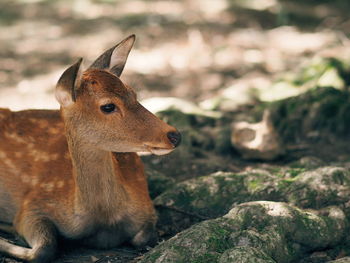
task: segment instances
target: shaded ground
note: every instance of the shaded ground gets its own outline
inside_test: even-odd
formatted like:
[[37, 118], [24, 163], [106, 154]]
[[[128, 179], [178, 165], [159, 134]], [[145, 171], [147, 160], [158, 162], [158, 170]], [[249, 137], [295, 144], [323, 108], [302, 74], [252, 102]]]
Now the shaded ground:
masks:
[[136, 46], [129, 60], [124, 78], [137, 89], [141, 99], [156, 96], [174, 96], [198, 102], [222, 93], [232, 96], [232, 86], [236, 93], [242, 90], [256, 92], [270, 88], [270, 84], [280, 76], [315, 57], [335, 55], [344, 58], [349, 57], [348, 40], [349, 21], [344, 8], [348, 4], [316, 4], [312, 1], [308, 4], [300, 2], [266, 0], [262, 4], [258, 1], [230, 1], [226, 0], [210, 1], [189, 0], [185, 1], [92, 1], [85, 0], [73, 1], [18, 1], [1, 1], [0, 27], [1, 31], [0, 68], [1, 106], [9, 106], [15, 109], [31, 107], [58, 108], [52, 96], [53, 88], [60, 71], [79, 57], [84, 57], [88, 64], [105, 49], [129, 34], [134, 33], [138, 36]]
[[[276, 184], [289, 184], [292, 179], [309, 168], [299, 165], [297, 171], [288, 170], [297, 162], [316, 164], [312, 169], [328, 165], [334, 165], [349, 168], [350, 161], [347, 119], [343, 116], [350, 116], [347, 104], [348, 94], [345, 88], [349, 86], [350, 36], [349, 2], [343, 1], [291, 1], [260, 0], [242, 1], [225, 0], [141, 1], [116, 1], [60, 0], [54, 1], [4, 0], [0, 4], [0, 107], [9, 107], [14, 110], [28, 108], [57, 108], [53, 93], [54, 85], [63, 69], [80, 57], [84, 57], [86, 66], [104, 50], [131, 33], [135, 33], [139, 38], [127, 64], [123, 78], [136, 89], [141, 100], [157, 96], [166, 97], [171, 96], [188, 100], [200, 106], [200, 110], [214, 110], [223, 116], [214, 118], [197, 114], [185, 114], [181, 112], [164, 112], [158, 114], [182, 131], [184, 139], [183, 146], [173, 153], [163, 157], [148, 156], [144, 157], [150, 176], [151, 192], [160, 214], [159, 235], [166, 239], [194, 223], [226, 214], [233, 203], [237, 204], [257, 200], [282, 201], [305, 207], [288, 199], [258, 195], [269, 189], [276, 189], [286, 195]], [[259, 188], [259, 178], [253, 178], [249, 188], [239, 200], [225, 200], [227, 207], [214, 215], [204, 214], [185, 206], [168, 206], [164, 199], [176, 182], [192, 185], [188, 179], [207, 175], [219, 171], [238, 173], [256, 169], [266, 170], [266, 187]], [[230, 145], [231, 122], [240, 120], [257, 121], [265, 107], [271, 107], [275, 115], [275, 124], [284, 139], [287, 149], [286, 155], [272, 163], [242, 160], [238, 154]], [[138, 262], [145, 252], [126, 247], [109, 251], [88, 250], [79, 247], [72, 249], [68, 248], [57, 262]], [[270, 103], [277, 100], [301, 94], [316, 87], [320, 87], [326, 90], [316, 90], [320, 97], [331, 98], [330, 103], [323, 101], [309, 93], [294, 100]], [[315, 260], [311, 258], [316, 248], [305, 256], [307, 262], [325, 262], [347, 253], [340, 250]], [[284, 172], [281, 180], [279, 170], [284, 168], [293, 175]], [[18, 262], [3, 257], [3, 262]], [[332, 105], [325, 109], [318, 105]], [[155, 177], [153, 171], [161, 172]], [[326, 89], [333, 86], [336, 91]], [[235, 192], [230, 187], [228, 193]], [[346, 200], [341, 204], [347, 206]]]

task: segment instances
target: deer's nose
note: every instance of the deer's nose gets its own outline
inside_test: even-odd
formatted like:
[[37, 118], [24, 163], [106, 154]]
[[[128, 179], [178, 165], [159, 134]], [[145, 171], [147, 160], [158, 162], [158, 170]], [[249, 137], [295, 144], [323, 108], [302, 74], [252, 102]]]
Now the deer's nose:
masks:
[[181, 142], [181, 135], [180, 133], [176, 131], [177, 132], [169, 132], [167, 135], [168, 138], [174, 147], [177, 147]]

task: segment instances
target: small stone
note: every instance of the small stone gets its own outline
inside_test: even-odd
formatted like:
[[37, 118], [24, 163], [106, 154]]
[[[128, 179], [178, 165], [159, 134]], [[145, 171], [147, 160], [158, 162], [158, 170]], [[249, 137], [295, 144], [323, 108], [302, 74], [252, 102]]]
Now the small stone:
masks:
[[345, 258], [341, 258], [333, 261], [328, 261], [328, 263], [350, 263], [350, 257], [343, 257]]
[[263, 117], [262, 121], [258, 123], [238, 122], [233, 124], [233, 128], [231, 137], [231, 141], [233, 146], [242, 156], [245, 159], [273, 160], [280, 156], [284, 153], [284, 148], [281, 142], [279, 135], [276, 130], [273, 124], [271, 119], [271, 115], [269, 111], [265, 111]]
[[93, 263], [98, 261], [99, 259], [97, 257], [93, 256], [91, 256], [91, 262], [93, 262]]

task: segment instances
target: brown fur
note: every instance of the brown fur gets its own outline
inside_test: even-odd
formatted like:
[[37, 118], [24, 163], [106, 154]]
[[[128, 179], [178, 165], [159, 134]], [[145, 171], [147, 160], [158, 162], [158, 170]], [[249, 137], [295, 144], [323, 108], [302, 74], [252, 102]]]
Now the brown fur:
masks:
[[[61, 107], [61, 111], [35, 110], [12, 112], [6, 109], [0, 109], [0, 223], [14, 224], [15, 231], [26, 240], [30, 248], [23, 248], [0, 240], [0, 251], [22, 259], [37, 262], [49, 262], [54, 255], [56, 248], [56, 234], [71, 239], [80, 239], [83, 243], [97, 247], [112, 247], [126, 241], [138, 246], [144, 245], [154, 239], [155, 211], [149, 196], [143, 165], [135, 151], [147, 151], [152, 148], [172, 150], [174, 147], [166, 136], [170, 132], [177, 132], [174, 128], [164, 123], [140, 105], [133, 90], [122, 83], [118, 77], [102, 69], [90, 69], [83, 74], [76, 89], [76, 102]], [[99, 106], [113, 102], [117, 107], [117, 111], [106, 115]]]

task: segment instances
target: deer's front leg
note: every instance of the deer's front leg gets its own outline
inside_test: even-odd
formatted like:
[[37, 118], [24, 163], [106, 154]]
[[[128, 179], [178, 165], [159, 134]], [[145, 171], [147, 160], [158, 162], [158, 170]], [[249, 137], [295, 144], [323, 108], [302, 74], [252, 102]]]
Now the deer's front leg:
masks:
[[82, 244], [89, 247], [101, 249], [113, 248], [125, 242], [129, 242], [136, 247], [142, 247], [146, 245], [155, 245], [158, 239], [154, 224], [153, 222], [151, 223], [146, 223], [135, 233], [135, 226], [131, 227], [124, 223], [111, 227], [96, 229], [96, 232], [92, 235], [88, 237], [83, 238], [81, 241]]
[[136, 247], [142, 247], [147, 245], [152, 246], [153, 246], [157, 243], [158, 239], [158, 236], [155, 228], [155, 224], [152, 222], [146, 222], [142, 227], [135, 235], [132, 239], [130, 243]]
[[56, 251], [57, 242], [56, 235], [56, 230], [52, 222], [45, 218], [38, 216], [33, 216], [27, 215], [26, 217], [24, 212], [22, 216], [16, 220], [16, 229], [19, 235], [22, 236], [27, 243], [29, 248], [19, 246], [11, 243], [3, 239], [0, 239], [0, 252], [16, 258], [35, 263], [44, 263], [51, 262], [55, 255]]
[[95, 233], [87, 237], [84, 237], [81, 241], [81, 243], [85, 246], [92, 248], [103, 249], [107, 249], [116, 247], [124, 242], [126, 238], [125, 239], [125, 234], [119, 226], [113, 226], [115, 227], [96, 229]]

